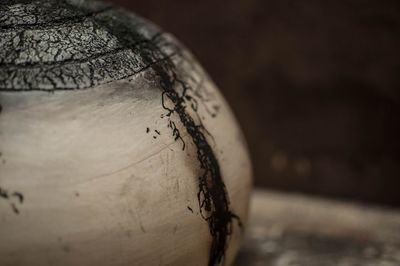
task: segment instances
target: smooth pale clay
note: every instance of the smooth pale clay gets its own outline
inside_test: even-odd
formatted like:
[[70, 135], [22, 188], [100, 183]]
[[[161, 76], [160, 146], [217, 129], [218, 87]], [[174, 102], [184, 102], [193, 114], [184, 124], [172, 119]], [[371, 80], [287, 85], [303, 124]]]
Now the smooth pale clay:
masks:
[[152, 24], [119, 8], [92, 1], [7, 1], [0, 2], [0, 194], [0, 265], [230, 265], [238, 249], [246, 220], [251, 178], [251, 168], [244, 140], [230, 109], [215, 86], [188, 52], [170, 35], [162, 32]]

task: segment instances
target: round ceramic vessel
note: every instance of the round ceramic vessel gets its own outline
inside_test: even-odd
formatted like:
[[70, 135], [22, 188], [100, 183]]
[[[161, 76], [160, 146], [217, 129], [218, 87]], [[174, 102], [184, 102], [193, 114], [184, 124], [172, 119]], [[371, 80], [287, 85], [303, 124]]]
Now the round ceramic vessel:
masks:
[[78, 0], [50, 1], [1, 0], [0, 6], [0, 265], [208, 265], [231, 264], [236, 253], [246, 220], [251, 179], [251, 167], [242, 134], [228, 106], [212, 82], [196, 61], [173, 37], [142, 18], [105, 3]]

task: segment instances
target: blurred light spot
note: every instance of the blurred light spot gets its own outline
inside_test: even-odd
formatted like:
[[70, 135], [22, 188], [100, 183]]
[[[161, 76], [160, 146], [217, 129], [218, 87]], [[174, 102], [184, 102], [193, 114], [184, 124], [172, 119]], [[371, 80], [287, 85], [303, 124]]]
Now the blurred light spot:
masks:
[[271, 160], [271, 165], [274, 170], [278, 172], [283, 171], [288, 165], [288, 161], [287, 157], [284, 153], [280, 152], [279, 152], [274, 155], [273, 156]]
[[262, 240], [266, 238], [267, 234], [267, 230], [266, 228], [262, 226], [258, 226], [258, 227], [249, 228], [251, 229], [251, 235], [253, 239], [255, 239]]
[[311, 171], [312, 166], [310, 160], [305, 158], [298, 158], [294, 163], [294, 167], [295, 171], [297, 174], [302, 176], [309, 175]]
[[261, 246], [261, 250], [265, 253], [273, 253], [277, 252], [278, 248], [278, 244], [274, 241], [265, 241]]
[[377, 251], [376, 249], [372, 247], [367, 247], [369, 248], [365, 248], [363, 251], [364, 256], [367, 258], [372, 258], [376, 256], [377, 256]]

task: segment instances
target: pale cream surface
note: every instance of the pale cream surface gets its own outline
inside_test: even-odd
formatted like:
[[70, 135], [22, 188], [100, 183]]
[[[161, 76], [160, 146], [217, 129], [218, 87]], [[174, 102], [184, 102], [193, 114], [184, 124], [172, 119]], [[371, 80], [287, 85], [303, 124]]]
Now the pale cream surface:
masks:
[[[201, 173], [195, 147], [176, 115], [172, 117], [179, 129], [186, 144], [186, 149], [182, 151], [182, 142], [174, 140], [166, 119], [159, 116], [166, 113], [161, 104], [161, 91], [143, 73], [133, 80], [123, 80], [80, 91], [30, 92], [0, 92], [0, 103], [4, 107], [0, 117], [0, 151], [4, 160], [0, 167], [0, 186], [10, 192], [17, 191], [24, 195], [24, 202], [19, 205], [16, 199], [6, 200], [0, 198], [0, 265], [208, 265], [211, 237], [207, 222], [200, 216], [197, 198], [198, 188], [198, 177]], [[212, 83], [206, 80], [202, 86], [213, 94], [220, 107], [216, 118], [209, 117], [203, 105], [199, 105], [199, 116], [212, 137], [206, 135], [218, 160], [231, 203], [230, 208], [246, 222], [249, 192], [251, 185], [251, 167], [243, 137], [229, 108]], [[229, 239], [226, 261], [227, 265], [231, 263], [237, 250], [242, 232], [234, 221], [233, 235]], [[10, 205], [11, 201], [16, 203], [20, 214], [14, 213]], [[159, 130], [161, 135], [156, 134], [153, 130]]]

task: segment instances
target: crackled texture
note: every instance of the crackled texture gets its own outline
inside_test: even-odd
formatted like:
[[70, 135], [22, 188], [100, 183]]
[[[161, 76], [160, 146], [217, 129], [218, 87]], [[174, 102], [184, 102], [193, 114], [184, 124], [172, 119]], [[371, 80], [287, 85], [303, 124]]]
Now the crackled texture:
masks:
[[[0, 6], [0, 26], [2, 29], [13, 28], [17, 26], [29, 27], [30, 26], [36, 27], [47, 26], [46, 23], [65, 23], [77, 19], [92, 15], [102, 10], [111, 7], [105, 3], [82, 0], [54, 1], [56, 0], [44, 1], [20, 0], [3, 0]], [[79, 6], [79, 9], [74, 8]]]
[[[145, 43], [151, 41], [156, 42], [152, 38], [159, 34], [159, 30], [150, 26], [140, 18], [98, 2], [78, 1], [40, 1], [36, 2], [16, 1], [7, 1], [0, 6], [0, 44], [2, 48], [0, 52], [0, 90], [62, 90], [86, 88], [129, 77], [142, 71], [154, 62], [144, 62], [139, 53]], [[124, 47], [121, 43], [102, 23], [110, 23], [118, 17], [131, 25], [143, 38], [133, 40], [132, 47]], [[168, 45], [159, 43], [160, 49], [167, 49]], [[161, 58], [153, 58], [157, 61]], [[164, 53], [168, 56], [168, 52]]]
[[[188, 145], [182, 136], [188, 136], [190, 144], [194, 147], [198, 168], [198, 191], [196, 195], [200, 217], [206, 221], [212, 239], [209, 251], [208, 265], [216, 265], [223, 262], [230, 236], [234, 229], [235, 220], [240, 227], [241, 219], [230, 207], [230, 200], [223, 178], [220, 165], [214, 149], [210, 143], [214, 139], [203, 123], [205, 114], [214, 119], [218, 114], [219, 104], [210, 104], [209, 94], [201, 89], [204, 75], [198, 81], [193, 73], [200, 73], [196, 62], [171, 36], [162, 32], [156, 27], [142, 19], [123, 10], [102, 3], [87, 1], [4, 1], [0, 8], [0, 92], [9, 93], [34, 93], [38, 91], [55, 92], [69, 90], [83, 90], [118, 81], [132, 79], [141, 72], [149, 71], [148, 77], [154, 84], [153, 89], [158, 89], [160, 96], [159, 102], [165, 112], [161, 115], [170, 131], [173, 140], [182, 142], [182, 149], [186, 150]], [[204, 106], [206, 113], [200, 118], [198, 111], [199, 105]], [[11, 198], [9, 191], [2, 187], [3, 198]], [[14, 203], [10, 203], [15, 213], [19, 215], [20, 211]], [[154, 139], [162, 134], [156, 129]], [[23, 197], [23, 192], [17, 192]]]

